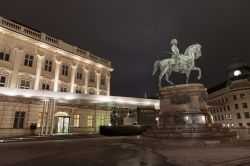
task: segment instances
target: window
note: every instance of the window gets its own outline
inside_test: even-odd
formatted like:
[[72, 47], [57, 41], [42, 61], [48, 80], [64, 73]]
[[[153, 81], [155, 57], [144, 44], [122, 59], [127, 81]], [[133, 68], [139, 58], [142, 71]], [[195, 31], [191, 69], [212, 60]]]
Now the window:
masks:
[[90, 75], [89, 82], [94, 83], [95, 81], [95, 76], [94, 72], [90, 72]]
[[228, 117], [228, 116], [229, 115], [225, 114], [225, 118], [227, 121]]
[[67, 76], [68, 76], [68, 66], [67, 65], [63, 65], [62, 68], [62, 75]]
[[233, 115], [229, 114], [229, 119], [232, 120], [232, 116]]
[[42, 86], [42, 90], [50, 90], [50, 85], [47, 83], [43, 83]]
[[228, 98], [227, 97], [225, 98], [226, 102], [228, 102]]
[[82, 72], [81, 71], [77, 71], [77, 79], [82, 80]]
[[60, 90], [60, 92], [67, 92], [67, 88], [65, 87], [61, 87]]
[[103, 77], [105, 76], [101, 77], [101, 85], [105, 86], [105, 77]]
[[243, 126], [242, 123], [239, 123], [239, 127], [242, 127]]
[[42, 112], [39, 112], [38, 114], [37, 127], [42, 127]]
[[250, 123], [247, 123], [248, 128], [250, 125]]
[[105, 121], [104, 116], [101, 116], [100, 123], [100, 125], [104, 125], [105, 123]]
[[217, 121], [217, 117], [215, 116], [214, 115], [214, 120]]
[[79, 127], [79, 123], [80, 115], [74, 115], [74, 127]]
[[219, 112], [219, 108], [217, 108], [217, 114]]
[[245, 98], [245, 94], [240, 94], [240, 98], [242, 99]]
[[24, 124], [25, 112], [15, 112], [15, 116], [14, 121], [13, 128], [23, 128], [24, 126], [23, 127]]
[[220, 112], [222, 112], [222, 107], [220, 107]]
[[224, 120], [224, 116], [222, 114], [221, 116], [221, 120]]
[[237, 115], [237, 119], [241, 119], [241, 114], [239, 113], [235, 114]]
[[0, 52], [0, 60], [9, 61], [9, 54], [3, 53], [5, 52]]
[[6, 77], [4, 76], [0, 76], [0, 87], [5, 87]]
[[20, 87], [18, 88], [23, 89], [30, 89], [30, 80], [21, 80]]
[[237, 98], [237, 96], [235, 95], [233, 95], [233, 99], [236, 100]]
[[225, 106], [223, 107], [224, 111], [226, 111], [226, 107]]
[[227, 107], [228, 111], [230, 111], [230, 106], [228, 104]]
[[237, 104], [235, 104], [235, 109], [239, 109], [239, 105]]
[[247, 103], [242, 103], [242, 107], [244, 108], [248, 108], [248, 107]]
[[89, 116], [87, 116], [87, 125], [88, 127], [92, 127], [93, 125], [93, 116], [91, 115]]
[[245, 118], [250, 118], [250, 116], [249, 112], [244, 112]]
[[218, 121], [220, 121], [220, 116], [218, 114]]
[[32, 67], [34, 57], [31, 55], [26, 54], [24, 64], [25, 66]]
[[52, 70], [52, 61], [46, 60], [45, 63], [45, 71], [51, 72]]
[[76, 89], [75, 93], [81, 94], [81, 90], [78, 90]]

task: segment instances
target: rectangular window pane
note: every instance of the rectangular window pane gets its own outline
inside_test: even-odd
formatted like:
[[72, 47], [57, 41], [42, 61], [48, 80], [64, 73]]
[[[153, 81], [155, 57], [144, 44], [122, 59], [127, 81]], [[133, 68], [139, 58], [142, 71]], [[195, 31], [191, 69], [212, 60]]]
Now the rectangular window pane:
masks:
[[6, 77], [4, 76], [0, 76], [0, 87], [4, 87], [5, 85]]
[[90, 127], [94, 126], [93, 125], [93, 116], [88, 116], [87, 122], [87, 126]]
[[23, 128], [24, 124], [25, 112], [16, 112], [15, 115], [13, 126], [13, 128]]

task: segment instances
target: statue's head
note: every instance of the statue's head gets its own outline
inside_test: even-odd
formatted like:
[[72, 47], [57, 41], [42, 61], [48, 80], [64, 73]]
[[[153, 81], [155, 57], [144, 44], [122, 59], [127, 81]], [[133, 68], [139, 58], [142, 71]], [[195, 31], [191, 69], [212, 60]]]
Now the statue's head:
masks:
[[175, 43], [175, 45], [179, 43], [178, 42], [176, 39], [172, 39], [170, 43], [172, 44], [170, 45], [174, 45]]

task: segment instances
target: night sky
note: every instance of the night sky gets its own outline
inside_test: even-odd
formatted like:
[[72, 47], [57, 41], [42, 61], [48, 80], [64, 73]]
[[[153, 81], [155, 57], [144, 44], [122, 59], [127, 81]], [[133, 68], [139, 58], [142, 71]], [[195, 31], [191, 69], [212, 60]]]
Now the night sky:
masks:
[[[196, 78], [197, 72], [192, 72], [190, 82], [195, 82], [204, 83], [207, 88], [210, 88], [226, 79], [226, 73], [228, 65], [232, 63], [235, 55], [250, 65], [250, 0], [70, 0], [25, 0], [21, 1], [13, 0], [6, 0], [1, 2], [1, 6], [0, 15], [8, 19], [15, 20], [47, 34], [72, 44], [89, 51], [96, 55], [111, 61], [113, 69], [111, 81], [111, 95], [119, 96], [144, 97], [145, 92], [149, 97], [158, 91], [158, 78], [159, 72], [154, 76], [152, 76], [153, 63], [157, 60], [171, 57], [163, 52], [170, 51], [170, 40], [174, 38], [178, 39], [180, 52], [183, 53], [188, 46], [195, 43], [202, 44], [202, 57], [196, 61], [196, 65], [202, 69], [202, 78], [199, 82]], [[169, 79], [178, 84], [185, 82], [185, 75], [174, 73]], [[165, 81], [162, 85], [166, 85]]]

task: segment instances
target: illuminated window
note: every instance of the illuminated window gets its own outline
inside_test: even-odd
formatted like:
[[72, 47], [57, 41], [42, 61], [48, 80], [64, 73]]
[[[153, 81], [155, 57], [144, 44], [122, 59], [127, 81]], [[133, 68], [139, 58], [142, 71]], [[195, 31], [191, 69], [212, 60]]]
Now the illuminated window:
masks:
[[225, 118], [227, 121], [228, 117], [228, 116], [229, 115], [225, 114]]
[[74, 127], [79, 127], [80, 117], [80, 115], [74, 115]]
[[5, 87], [6, 79], [6, 77], [4, 76], [0, 76], [0, 87]]
[[95, 81], [95, 73], [94, 72], [90, 72], [89, 82], [94, 83]]
[[5, 52], [0, 52], [0, 60], [9, 61], [9, 54], [3, 53]]
[[42, 125], [42, 112], [39, 112], [38, 114], [37, 127], [41, 127]]
[[52, 70], [52, 61], [46, 60], [45, 63], [45, 71], [51, 72]]
[[229, 119], [232, 120], [232, 116], [233, 115], [229, 114]]
[[18, 88], [23, 89], [30, 89], [30, 80], [21, 80], [20, 87]]
[[26, 54], [24, 64], [25, 66], [32, 67], [34, 56]]
[[88, 127], [92, 127], [93, 125], [93, 116], [91, 115], [89, 116], [87, 116], [87, 125]]
[[105, 123], [105, 121], [104, 116], [101, 116], [100, 123], [100, 125], [104, 125]]
[[63, 65], [62, 68], [62, 75], [67, 76], [68, 76], [68, 66], [67, 65]]
[[15, 116], [13, 126], [13, 128], [23, 128], [24, 126], [24, 124], [25, 112], [15, 112]]

